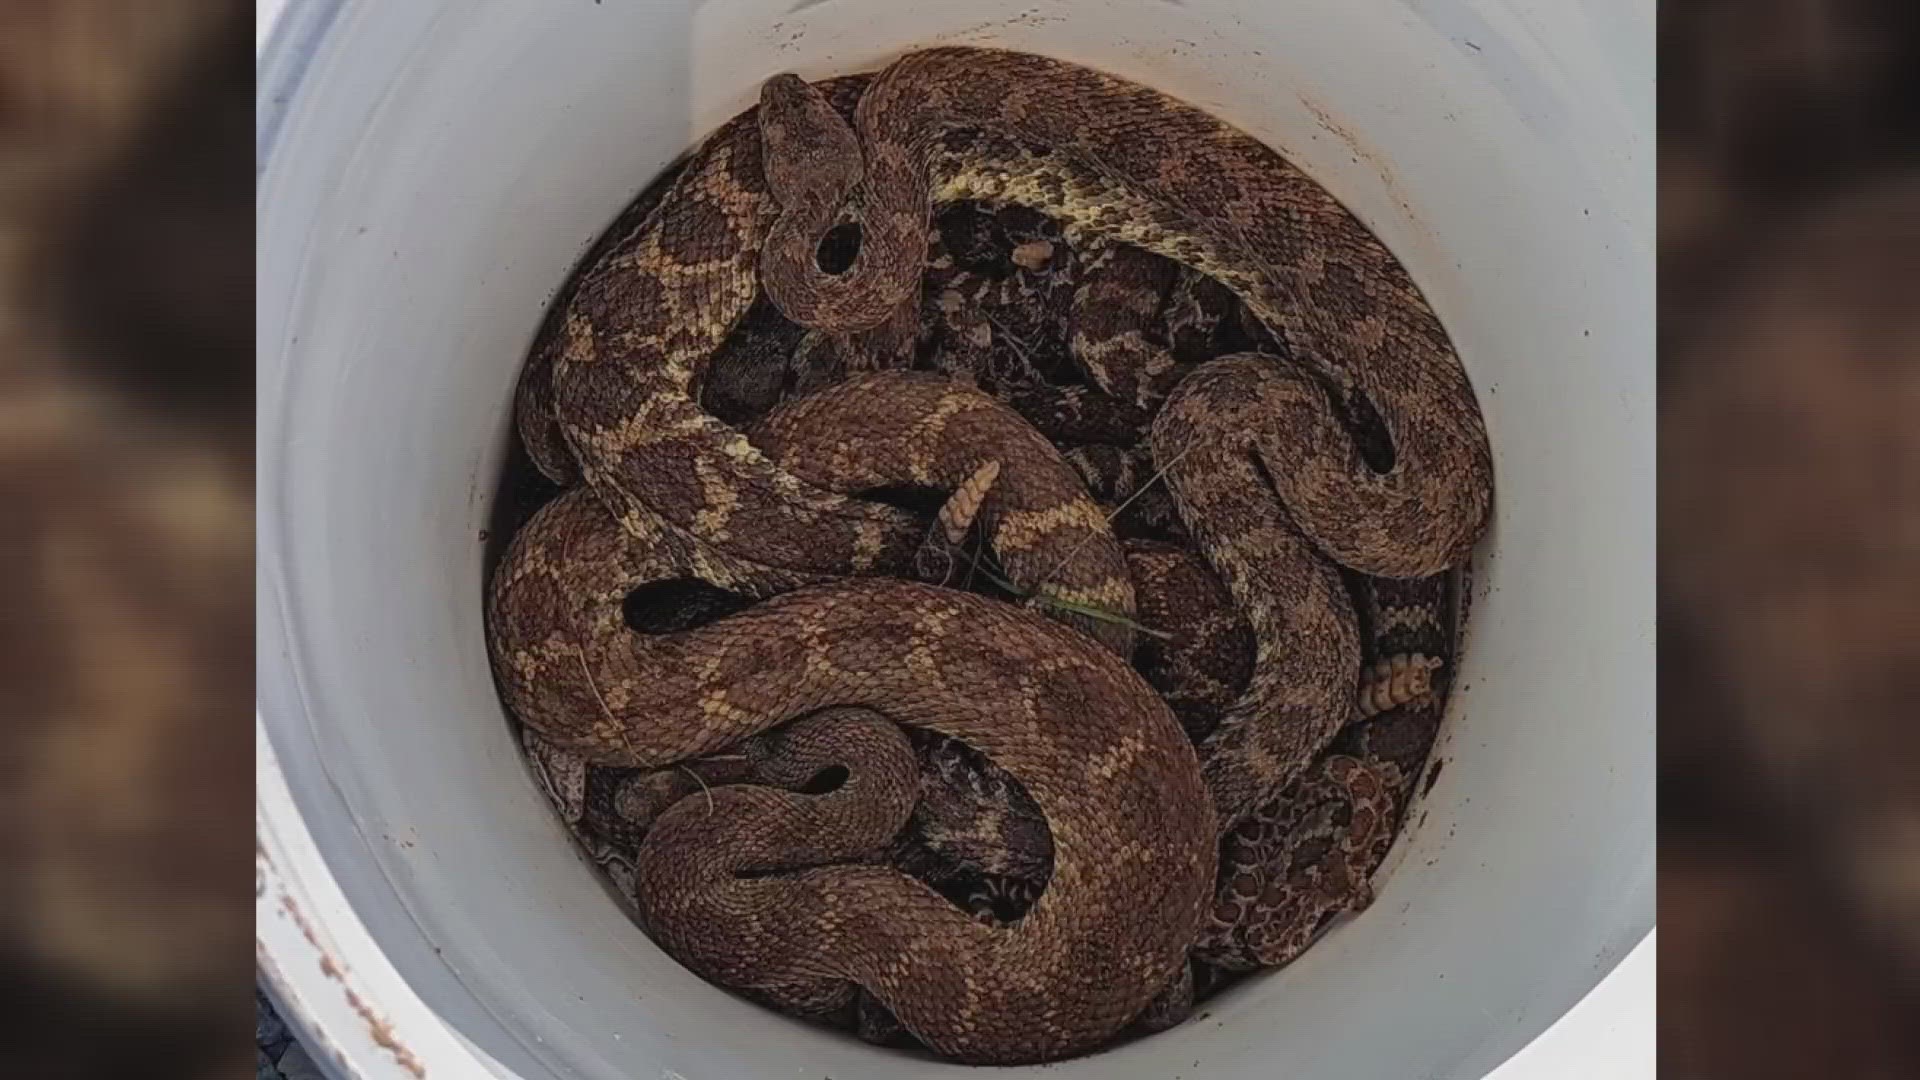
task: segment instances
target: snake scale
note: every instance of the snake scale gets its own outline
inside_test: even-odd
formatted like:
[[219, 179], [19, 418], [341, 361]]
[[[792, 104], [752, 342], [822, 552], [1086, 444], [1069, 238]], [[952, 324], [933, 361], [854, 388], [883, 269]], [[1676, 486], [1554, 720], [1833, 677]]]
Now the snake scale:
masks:
[[[1049, 1061], [1176, 1020], [1215, 973], [1284, 961], [1334, 912], [1359, 905], [1425, 753], [1392, 761], [1370, 744], [1383, 722], [1437, 706], [1445, 688], [1404, 703], [1378, 688], [1385, 713], [1357, 725], [1361, 661], [1395, 611], [1444, 609], [1448, 578], [1485, 526], [1491, 462], [1472, 393], [1442, 329], [1399, 264], [1348, 211], [1273, 152], [1218, 120], [1146, 88], [1041, 56], [954, 47], [910, 54], [879, 74], [811, 86], [787, 75], [674, 167], [654, 206], [631, 213], [564, 295], [522, 378], [518, 419], [530, 457], [555, 481], [582, 480], [519, 530], [490, 588], [490, 642], [503, 694], [551, 786], [574, 819], [627, 820], [623, 860], [643, 924], [671, 953], [708, 978], [790, 1011], [879, 1013], [944, 1055], [975, 1062]], [[962, 201], [1029, 207], [1057, 228], [1012, 257], [1067, 281], [1073, 387], [969, 369], [1006, 326], [967, 326], [968, 303], [923, 304], [933, 207]], [[910, 571], [927, 525], [883, 488], [954, 489], [982, 460], [983, 445], [1004, 468], [979, 519], [982, 539], [1023, 606], [883, 577]], [[1013, 840], [961, 858], [977, 888], [964, 898], [901, 871], [901, 837], [928, 830], [929, 768], [969, 755], [946, 779]], [[755, 603], [693, 628], [632, 632], [634, 590], [689, 579]], [[1222, 602], [1192, 608], [1196, 628], [1131, 669], [1131, 636], [1073, 606], [1166, 620], [1184, 605], [1138, 585], [1182, 577]], [[786, 404], [747, 424], [709, 400], [731, 369]], [[1152, 496], [1159, 538], [1119, 541], [1109, 529]], [[823, 243], [853, 218], [859, 246], [837, 273], [822, 269]], [[1181, 330], [1260, 348], [1194, 363]], [[1404, 585], [1411, 603], [1381, 608], [1375, 583]], [[911, 363], [949, 377], [858, 372]], [[594, 796], [592, 776], [612, 772], [622, 787]], [[836, 366], [821, 379], [804, 355]]]

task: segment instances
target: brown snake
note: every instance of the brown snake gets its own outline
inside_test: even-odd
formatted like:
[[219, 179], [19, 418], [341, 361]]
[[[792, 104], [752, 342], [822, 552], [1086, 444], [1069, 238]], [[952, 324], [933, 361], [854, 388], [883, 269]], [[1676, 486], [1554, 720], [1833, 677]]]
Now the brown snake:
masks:
[[[1153, 449], [1184, 520], [1252, 623], [1258, 651], [1249, 690], [1201, 751], [1223, 830], [1285, 787], [1352, 716], [1360, 647], [1350, 602], [1328, 557], [1357, 571], [1405, 577], [1434, 575], [1461, 563], [1484, 525], [1491, 498], [1490, 456], [1471, 389], [1443, 331], [1400, 265], [1351, 214], [1272, 151], [1210, 116], [1143, 87], [1047, 58], [986, 50], [938, 49], [909, 54], [880, 74], [861, 96], [850, 128], [822, 93], [792, 75], [771, 78], [761, 91], [769, 186], [780, 208], [762, 250], [762, 275], [774, 303], [800, 324], [850, 329], [886, 321], [918, 286], [935, 189], [929, 175], [951, 129], [990, 129], [1015, 146], [1045, 145], [1053, 162], [1014, 171], [1002, 150], [978, 171], [988, 196], [1042, 206], [1075, 230], [1121, 239], [1218, 277], [1310, 363], [1301, 371], [1255, 356], [1218, 360], [1181, 382], [1155, 422]], [[814, 259], [822, 234], [856, 191], [860, 197], [862, 245], [850, 269], [830, 277]], [[1387, 433], [1394, 465], [1382, 473], [1366, 464], [1335, 406], [1370, 409]]]
[[[816, 798], [752, 786], [716, 789], [709, 815], [699, 799], [681, 800], [649, 831], [636, 859], [641, 915], [649, 931], [675, 956], [710, 979], [795, 1007], [832, 998], [824, 984], [859, 983], [936, 1050], [965, 1061], [1041, 1061], [1093, 1048], [1135, 1016], [1184, 963], [1214, 872], [1214, 836], [1196, 760], [1166, 707], [1126, 664], [1082, 635], [1013, 605], [916, 583], [864, 578], [792, 591], [698, 629], [644, 637], [624, 632], [622, 601], [637, 586], [704, 573], [709, 565], [662, 527], [646, 542], [626, 533], [587, 489], [576, 489], [544, 507], [517, 535], [495, 582], [490, 620], [497, 670], [509, 708], [544, 737], [599, 763], [659, 767], [721, 749], [827, 706], [869, 706], [897, 722], [958, 738], [1014, 771], [1047, 819], [1055, 851], [1051, 887], [1017, 928], [984, 928], [926, 886], [892, 868], [817, 863], [853, 858], [883, 843], [902, 823], [889, 807], [835, 793]], [[864, 771], [870, 764], [852, 744], [848, 764]]]
[[[1199, 112], [1143, 88], [1052, 60], [981, 49], [914, 53], [881, 75], [860, 99], [853, 129], [798, 79], [771, 80], [762, 99], [767, 155], [750, 114], [728, 124], [689, 158], [660, 210], [584, 275], [562, 318], [550, 411], [592, 492], [566, 495], [524, 531], [494, 587], [493, 650], [510, 706], [530, 728], [605, 763], [662, 765], [723, 747], [819, 706], [867, 705], [895, 720], [955, 736], [1015, 773], [1046, 817], [1056, 852], [1042, 899], [1010, 930], [985, 930], [897, 871], [842, 866], [795, 871], [803, 863], [871, 855], [886, 839], [848, 828], [845, 846], [804, 856], [769, 839], [776, 821], [836, 822], [850, 790], [814, 796], [747, 787], [704, 824], [683, 799], [648, 836], [639, 895], [653, 934], [702, 974], [797, 1008], [837, 1000], [849, 979], [867, 988], [934, 1048], [970, 1060], [1037, 1060], [1087, 1049], [1113, 1034], [1173, 978], [1199, 918], [1193, 874], [1212, 888], [1213, 843], [1187, 858], [1196, 824], [1166, 810], [1140, 834], [1124, 813], [1086, 826], [1093, 802], [1138, 799], [1138, 791], [1076, 791], [1060, 755], [1070, 743], [1084, 770], [1139, 720], [1127, 770], [1180, 772], [1134, 760], [1187, 754], [1165, 710], [1141, 706], [1130, 672], [1071, 634], [1000, 605], [896, 583], [815, 584], [700, 630], [627, 645], [616, 613], [630, 586], [670, 572], [762, 596], [835, 574], [904, 565], [925, 529], [909, 513], [851, 497], [876, 479], [808, 454], [782, 456], [775, 423], [757, 440], [705, 412], [696, 397], [712, 358], [764, 286], [790, 318], [847, 334], [893, 319], [918, 285], [931, 203], [961, 196], [1032, 204], [1061, 218], [1075, 241], [1123, 240], [1219, 278], [1305, 362], [1300, 374], [1268, 357], [1228, 358], [1182, 381], [1155, 423], [1153, 446], [1183, 520], [1251, 625], [1256, 652], [1249, 685], [1201, 750], [1221, 829], [1258, 818], [1354, 715], [1361, 646], [1347, 591], [1327, 557], [1369, 573], [1432, 575], [1459, 563], [1484, 524], [1491, 491], [1485, 432], [1446, 337], [1398, 264], [1346, 210], [1266, 148]], [[1328, 758], [1303, 782], [1280, 831], [1314, 816], [1363, 851], [1391, 832], [1393, 804], [1368, 797], [1387, 784], [1353, 759]], [[1015, 670], [1068, 641], [1048, 662], [1052, 680], [1090, 680], [1120, 719], [1045, 726], [1046, 738], [995, 736], [974, 708], [1011, 684], [1060, 710], [1075, 701]], [[849, 196], [857, 196], [863, 241], [851, 271], [823, 278], [813, 254]], [[1347, 430], [1354, 414], [1376, 417], [1391, 443], [1391, 468], [1370, 469]], [[1217, 951], [1265, 958], [1286, 950], [1238, 917]], [[898, 745], [841, 763], [887, 790], [899, 770]], [[743, 945], [738, 906], [806, 916]], [[1274, 830], [1246, 829], [1236, 856], [1248, 865], [1274, 865]], [[836, 714], [814, 737], [871, 749], [860, 719]], [[1111, 844], [1154, 853], [1152, 873], [1114, 869]], [[1122, 956], [1065, 944], [1092, 919]], [[1016, 140], [987, 151], [948, 132], [989, 127]], [[889, 671], [917, 660], [915, 671], [965, 701], [927, 701], [925, 684]], [[956, 1000], [950, 968], [1002, 981]], [[1165, 391], [1104, 381], [1097, 388], [1145, 406]], [[1318, 893], [1333, 911], [1364, 890], [1344, 879]], [[759, 851], [789, 872], [742, 880]], [[865, 667], [813, 666], [836, 649], [856, 651]], [[764, 815], [743, 850], [715, 842]], [[717, 872], [706, 889], [643, 887]], [[1112, 981], [1119, 959], [1138, 979]], [[1171, 953], [1166, 925], [1186, 927]], [[1291, 910], [1289, 927], [1317, 921]]]
[[[1281, 156], [1228, 124], [1156, 91], [1084, 67], [1029, 54], [963, 47], [911, 52], [883, 71], [860, 98], [851, 130], [819, 92], [794, 76], [777, 76], [763, 86], [761, 107], [774, 169], [767, 175], [781, 210], [763, 244], [761, 272], [774, 303], [801, 325], [857, 328], [882, 323], [918, 285], [932, 205], [942, 196], [936, 165], [952, 169], [951, 187], [977, 186], [979, 196], [1035, 206], [1062, 219], [1066, 229], [1119, 239], [1203, 271], [1233, 289], [1260, 320], [1273, 327], [1341, 409], [1369, 408], [1387, 431], [1395, 461], [1384, 472], [1367, 467], [1337, 409], [1322, 400], [1287, 437], [1288, 454], [1270, 480], [1299, 527], [1332, 559], [1363, 572], [1400, 577], [1434, 575], [1461, 563], [1485, 525], [1492, 492], [1491, 457], [1473, 392], [1443, 328], [1398, 261], [1350, 212]], [[1039, 145], [1053, 154], [1054, 167], [1022, 170], [1020, 162], [961, 161], [972, 170], [951, 168], [942, 135], [956, 129], [986, 129], [1017, 145]], [[830, 276], [814, 260], [820, 238], [849, 194], [859, 194], [863, 240], [851, 268]]]

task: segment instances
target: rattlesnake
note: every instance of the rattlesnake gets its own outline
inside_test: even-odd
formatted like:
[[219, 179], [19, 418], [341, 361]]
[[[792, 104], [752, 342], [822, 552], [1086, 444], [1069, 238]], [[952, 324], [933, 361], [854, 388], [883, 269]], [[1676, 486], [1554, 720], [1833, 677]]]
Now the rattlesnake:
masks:
[[[701, 409], [694, 397], [709, 356], [752, 301], [756, 252], [776, 302], [805, 322], [856, 329], [895, 317], [903, 291], [885, 280], [907, 266], [929, 191], [997, 199], [1030, 197], [1090, 236], [1110, 233], [1193, 264], [1228, 282], [1316, 368], [1317, 382], [1261, 360], [1234, 361], [1183, 383], [1156, 431], [1183, 514], [1255, 623], [1260, 652], [1252, 688], [1205, 756], [1223, 826], [1235, 824], [1284, 787], [1351, 715], [1359, 642], [1340, 577], [1292, 527], [1300, 520], [1319, 546], [1355, 566], [1390, 573], [1437, 571], [1459, 560], [1484, 521], [1488, 488], [1484, 433], [1444, 336], [1396, 263], [1346, 212], [1262, 147], [1192, 110], [1145, 90], [1054, 61], [978, 50], [936, 50], [903, 60], [863, 98], [857, 115], [868, 155], [863, 244], [852, 270], [807, 293], [818, 229], [832, 221], [853, 177], [828, 168], [791, 145], [770, 157], [782, 217], [772, 222], [751, 125], [736, 120], [693, 155], [661, 214], [585, 275], [562, 320], [564, 343], [553, 369], [553, 415], [584, 476], [629, 533], [717, 581], [775, 591], [836, 571], [901, 565], [920, 536], [912, 516], [808, 484]], [[1009, 123], [1031, 139], [1083, 153], [1077, 171], [1025, 173], [1006, 164], [1028, 149], [986, 160], [955, 159], [955, 141], [904, 149], [887, 137], [940, 124], [908, 115], [931, 102], [974, 124]], [[1308, 449], [1242, 444], [1205, 427], [1205, 413], [1246, 393], [1294, 402]], [[632, 736], [618, 721], [574, 731], [565, 717], [626, 711], [549, 689], [510, 702], [530, 726], [625, 760], [641, 760], [615, 744]], [[940, 1034], [940, 1018], [921, 1014], [938, 1047], [968, 1056], [1049, 1053], [1086, 1035], [1043, 1024], [1043, 1050], [1021, 1034], [1012, 1050]], [[1376, 415], [1391, 436], [1395, 467], [1381, 475], [1365, 470], [1340, 424], [1355, 413]], [[797, 80], [768, 83], [769, 114], [807, 118], [817, 103]], [[1304, 625], [1318, 671], [1301, 678], [1271, 646]], [[1147, 162], [1136, 157], [1143, 130], [1183, 152]], [[1300, 575], [1278, 575], [1254, 557], [1292, 550]], [[1247, 518], [1248, 492], [1279, 490], [1285, 502]], [[512, 622], [522, 599], [496, 588], [497, 621]], [[1301, 723], [1270, 724], [1273, 706], [1291, 696]], [[1004, 76], [990, 97], [1008, 111], [989, 118], [983, 74]], [[551, 675], [569, 658], [548, 654], [522, 666]], [[779, 600], [798, 615], [790, 626], [815, 626], [803, 601]], [[792, 595], [833, 598], [851, 585], [808, 588]], [[887, 186], [887, 176], [911, 180], [907, 204]], [[1076, 887], [1056, 864], [1050, 895]], [[1185, 209], [1203, 202], [1222, 216], [1212, 224]], [[1308, 223], [1315, 249], [1303, 249], [1290, 230]], [[773, 146], [798, 128], [769, 125]], [[1184, 160], [1193, 170], [1176, 176], [1162, 164]], [[916, 170], [948, 167], [930, 184]], [[1232, 187], [1183, 192], [1181, 183]]]
[[[1122, 240], [1206, 272], [1231, 287], [1263, 322], [1278, 329], [1299, 362], [1333, 394], [1306, 409], [1281, 461], [1268, 461], [1276, 491], [1301, 529], [1340, 564], [1370, 573], [1412, 578], [1458, 566], [1483, 528], [1491, 500], [1491, 457], [1473, 393], [1442, 327], [1400, 264], [1351, 213], [1274, 151], [1216, 118], [1143, 86], [1050, 58], [995, 50], [943, 48], [910, 53], [885, 70], [860, 97], [851, 131], [820, 93], [795, 76], [776, 76], [763, 87], [761, 109], [770, 144], [769, 186], [782, 203], [760, 253], [765, 286], [777, 306], [802, 326], [861, 327], [884, 322], [918, 284], [930, 206], [949, 193], [1037, 206], [1061, 218], [1067, 230]], [[858, 181], [863, 242], [851, 268], [830, 276], [815, 261], [818, 240]], [[1373, 412], [1389, 435], [1394, 461], [1383, 471], [1366, 466], [1337, 410]], [[945, 134], [958, 130], [993, 131], [998, 139], [975, 139], [955, 158]]]
[[[893, 721], [955, 737], [1015, 770], [1049, 824], [1056, 853], [1050, 889], [1018, 927], [1001, 932], [979, 925], [915, 879], [885, 867], [814, 865], [874, 848], [898, 829], [900, 813], [834, 795], [815, 797], [735, 785], [713, 790], [710, 816], [697, 798], [679, 801], [649, 831], [635, 859], [642, 924], [673, 954], [708, 977], [792, 1008], [815, 1006], [857, 982], [935, 1049], [961, 1060], [1000, 1063], [1050, 1059], [1095, 1047], [1140, 1011], [1182, 966], [1214, 873], [1213, 831], [1196, 759], [1166, 707], [1125, 663], [1084, 635], [1014, 605], [916, 583], [869, 578], [799, 588], [698, 629], [640, 637], [624, 631], [623, 601], [635, 588], [694, 575], [750, 591], [759, 584], [652, 522], [646, 539], [629, 535], [586, 487], [549, 502], [519, 533], [496, 576], [489, 618], [497, 673], [509, 708], [540, 735], [592, 762], [655, 767], [710, 753], [828, 705], [882, 708]], [[806, 823], [797, 837], [779, 822]]]
[[[1293, 799], [1276, 800], [1228, 838], [1222, 853], [1222, 901], [1244, 909], [1226, 917], [1241, 933], [1224, 933], [1204, 954], [1216, 965], [1197, 968], [1203, 989], [1219, 982], [1217, 972], [1283, 961], [1304, 946], [1325, 916], [1363, 903], [1365, 878], [1383, 853], [1380, 844], [1359, 847], [1359, 861], [1340, 853], [1356, 849], [1338, 803], [1348, 793], [1320, 779], [1306, 782], [1302, 796], [1318, 808], [1312, 820], [1301, 821]], [[1047, 880], [1052, 854], [1044, 820], [1015, 780], [958, 742], [914, 733], [924, 778], [914, 826], [901, 833], [888, 852], [888, 861], [928, 881], [955, 902], [1004, 924], [1022, 916]], [[1131, 575], [1146, 587], [1141, 596], [1143, 622], [1174, 634], [1180, 646], [1153, 644], [1138, 662], [1156, 688], [1166, 694], [1190, 736], [1203, 736], [1244, 683], [1252, 649], [1249, 633], [1204, 564], [1176, 543], [1140, 539], [1127, 544]], [[635, 892], [634, 850], [646, 827], [675, 800], [750, 777], [738, 755], [702, 759], [682, 768], [647, 773], [595, 768], [528, 733], [529, 754], [578, 837], [625, 895]], [[1394, 649], [1444, 650], [1451, 643], [1451, 628], [1439, 624], [1428, 609], [1435, 590], [1444, 598], [1444, 582], [1402, 583], [1387, 605], [1364, 605], [1392, 619], [1386, 636], [1366, 635]], [[888, 1013], [863, 997], [856, 1022], [867, 1037], [898, 1044], [905, 1035]], [[1241, 939], [1285, 927], [1286, 945], [1265, 954], [1249, 950]], [[1167, 1005], [1137, 1026], [1146, 1031], [1180, 1019], [1189, 1000]], [[1109, 505], [1137, 497], [1133, 487], [1143, 476], [1118, 478], [1108, 491]], [[1398, 747], [1417, 766], [1427, 743], [1400, 737]], [[708, 617], [742, 607], [737, 601], [720, 609], [683, 599], [682, 607], [709, 608]], [[1390, 837], [1391, 818], [1374, 817], [1375, 840]], [[1380, 758], [1355, 745], [1352, 750], [1379, 767]], [[1401, 710], [1380, 720], [1385, 725], [1401, 720]]]

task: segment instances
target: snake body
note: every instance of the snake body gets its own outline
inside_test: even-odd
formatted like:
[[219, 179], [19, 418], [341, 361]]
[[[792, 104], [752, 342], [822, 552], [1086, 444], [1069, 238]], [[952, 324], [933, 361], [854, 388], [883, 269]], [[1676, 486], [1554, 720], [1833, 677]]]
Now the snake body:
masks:
[[[938, 49], [911, 54], [877, 76], [814, 87], [784, 75], [765, 84], [761, 108], [727, 123], [683, 161], [660, 204], [578, 278], [520, 392], [522, 433], [544, 473], [584, 479], [521, 530], [491, 589], [489, 634], [504, 698], [541, 746], [593, 767], [658, 768], [720, 752], [822, 708], [848, 709], [788, 726], [761, 779], [834, 759], [850, 776], [836, 792], [726, 785], [707, 801], [655, 797], [632, 877], [645, 926], [672, 953], [709, 978], [795, 1010], [847, 1002], [854, 986], [937, 1050], [966, 1061], [1040, 1061], [1096, 1047], [1130, 1021], [1176, 1015], [1195, 990], [1188, 948], [1228, 968], [1299, 951], [1326, 914], [1365, 902], [1364, 880], [1403, 801], [1364, 756], [1320, 756], [1355, 715], [1362, 631], [1339, 570], [1428, 580], [1463, 561], [1490, 508], [1490, 457], [1469, 386], [1438, 322], [1400, 266], [1354, 217], [1272, 151], [1216, 119], [1146, 88], [1066, 63], [994, 50]], [[1179, 521], [1244, 619], [1254, 650], [1240, 696], [1214, 706], [1197, 760], [1167, 707], [1113, 652], [1031, 610], [903, 581], [834, 578], [908, 567], [926, 529], [910, 512], [859, 496], [891, 481], [951, 487], [980, 463], [978, 431], [940, 442], [952, 420], [998, 415], [926, 380], [864, 375], [744, 428], [712, 414], [701, 396], [762, 287], [785, 318], [826, 338], [844, 366], [864, 348], [894, 364], [914, 334], [932, 205], [958, 199], [1028, 205], [1052, 216], [1087, 258], [1076, 294], [1074, 355], [1091, 391], [1032, 408], [1119, 441], [1144, 434]], [[974, 750], [1015, 779], [1045, 824], [1047, 880], [1036, 901], [1019, 874], [1003, 877], [1018, 918], [976, 922], [916, 879], [871, 862], [912, 814], [910, 742], [880, 733], [874, 714]], [[1067, 550], [1075, 557], [1010, 564], [1021, 587], [1132, 613], [1129, 563], [1051, 446], [1001, 438], [1008, 460], [1047, 461], [1037, 502], [1012, 483], [988, 520], [997, 554]], [[1174, 294], [1202, 338], [1217, 330], [1216, 303], [1195, 280], [1217, 281], [1291, 359], [1237, 355], [1188, 371], [1170, 343], [1148, 340], [1163, 304], [1127, 307], [1130, 296]], [[623, 626], [622, 602], [637, 586], [693, 578], [764, 602], [704, 627], [637, 637]], [[850, 269], [828, 276], [816, 260], [824, 234], [852, 210], [862, 235]], [[873, 473], [869, 450], [890, 440], [917, 450], [904, 473]], [[875, 443], [834, 458], [819, 434], [865, 425]], [[1304, 829], [1336, 838], [1325, 852], [1299, 860], [1292, 838]], [[1384, 431], [1385, 459], [1354, 437], [1355, 420]], [[1094, 425], [1080, 397], [1112, 408]], [[1082, 624], [1125, 652], [1128, 637]], [[1217, 839], [1234, 873], [1215, 874]]]
[[[917, 288], [935, 190], [930, 178], [957, 129], [997, 133], [956, 176], [967, 195], [1042, 206], [1075, 230], [1123, 240], [1224, 281], [1259, 318], [1282, 330], [1305, 369], [1288, 369], [1254, 356], [1216, 361], [1183, 380], [1155, 423], [1153, 451], [1188, 526], [1254, 623], [1260, 654], [1246, 697], [1202, 752], [1223, 829], [1289, 783], [1351, 716], [1360, 649], [1351, 606], [1329, 560], [1368, 573], [1411, 578], [1439, 573], [1461, 562], [1486, 521], [1491, 489], [1490, 455], [1467, 378], [1440, 325], [1398, 263], [1350, 213], [1271, 150], [1211, 116], [1136, 84], [1047, 58], [988, 50], [938, 49], [909, 54], [878, 76], [860, 98], [850, 127], [820, 91], [789, 75], [764, 85], [760, 112], [777, 167], [768, 180], [781, 206], [761, 252], [767, 294], [795, 322], [844, 329], [885, 322]], [[861, 196], [862, 247], [849, 270], [828, 276], [813, 257], [823, 233], [856, 190]], [[1336, 408], [1369, 410], [1386, 432], [1394, 463], [1382, 472], [1369, 467]], [[1037, 144], [1051, 155], [1035, 161], [1027, 149]]]
[[[685, 799], [653, 825], [636, 858], [642, 919], [659, 942], [697, 972], [777, 1001], [819, 1001], [823, 982], [864, 986], [935, 1049], [963, 1061], [1039, 1061], [1092, 1048], [1137, 1014], [1185, 961], [1214, 871], [1213, 832], [1196, 760], [1167, 708], [1124, 662], [1080, 633], [1013, 605], [906, 581], [855, 579], [791, 590], [701, 628], [652, 636], [624, 632], [622, 602], [633, 589], [706, 571], [662, 526], [640, 543], [583, 487], [550, 502], [517, 534], [495, 584], [492, 618], [496, 664], [509, 706], [544, 737], [591, 762], [654, 768], [717, 751], [831, 705], [881, 708], [892, 721], [959, 739], [1015, 771], [1049, 824], [1055, 854], [1051, 887], [1016, 929], [986, 929], [916, 879], [889, 868], [814, 865], [876, 846], [900, 827], [895, 808], [837, 794], [823, 803], [757, 786], [719, 788], [714, 815]], [[805, 822], [798, 835], [779, 821]]]
[[[956, 47], [911, 52], [883, 71], [859, 98], [852, 130], [835, 138], [837, 114], [815, 89], [793, 76], [777, 76], [762, 87], [762, 114], [772, 112], [794, 178], [761, 255], [767, 292], [788, 316], [803, 325], [866, 326], [884, 321], [917, 285], [933, 204], [954, 194], [1034, 205], [1060, 218], [1065, 228], [1121, 240], [1205, 272], [1231, 288], [1260, 320], [1273, 327], [1331, 396], [1290, 437], [1291, 457], [1272, 480], [1289, 513], [1331, 559], [1363, 572], [1398, 577], [1434, 575], [1461, 563], [1484, 527], [1491, 500], [1491, 457], [1473, 391], [1440, 322], [1398, 261], [1343, 205], [1270, 148], [1221, 120], [1152, 89], [1084, 67], [1031, 54]], [[829, 276], [813, 254], [857, 176], [864, 238], [851, 268]], [[955, 130], [992, 131], [1003, 145], [1046, 148], [1046, 162], [997, 160], [980, 147], [941, 183], [937, 168], [952, 165], [942, 136]], [[1394, 462], [1382, 471], [1364, 463], [1337, 408], [1371, 410], [1389, 434]]]

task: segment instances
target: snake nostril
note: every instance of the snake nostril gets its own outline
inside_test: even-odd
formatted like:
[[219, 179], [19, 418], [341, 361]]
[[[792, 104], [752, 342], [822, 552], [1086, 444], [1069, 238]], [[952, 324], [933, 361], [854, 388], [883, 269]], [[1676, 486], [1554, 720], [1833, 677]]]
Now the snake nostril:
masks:
[[838, 275], [847, 271], [852, 265], [860, 248], [861, 234], [860, 226], [856, 223], [844, 223], [829, 229], [823, 237], [816, 252], [816, 263], [823, 272], [832, 275]]

